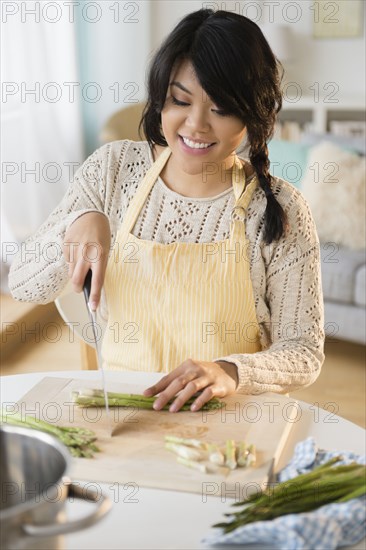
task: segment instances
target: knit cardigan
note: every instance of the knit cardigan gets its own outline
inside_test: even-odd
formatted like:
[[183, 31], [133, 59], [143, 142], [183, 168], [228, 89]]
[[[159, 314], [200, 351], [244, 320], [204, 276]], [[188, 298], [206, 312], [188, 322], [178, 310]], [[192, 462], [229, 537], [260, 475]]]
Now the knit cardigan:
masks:
[[[248, 394], [257, 394], [269, 391], [284, 393], [312, 384], [319, 374], [324, 358], [324, 315], [320, 268], [320, 246], [314, 222], [308, 204], [300, 191], [281, 178], [274, 177], [273, 192], [288, 216], [289, 229], [281, 239], [268, 245], [263, 238], [266, 197], [259, 184], [253, 194], [246, 213], [246, 234], [249, 244], [250, 272], [260, 333], [261, 351], [252, 354], [240, 353], [212, 359], [212, 361], [229, 361], [237, 366], [239, 383], [236, 391]], [[37, 231], [24, 242], [11, 265], [8, 284], [13, 297], [20, 301], [46, 304], [54, 300], [62, 292], [68, 281], [68, 266], [61, 251], [66, 230], [80, 216], [89, 211], [99, 211], [108, 217], [111, 231], [111, 250], [128, 207], [140, 183], [154, 161], [147, 141], [120, 140], [109, 143], [99, 148], [79, 167], [63, 199]], [[215, 197], [203, 198], [186, 197], [173, 191], [159, 177], [146, 200], [132, 231], [136, 237], [166, 244], [177, 241], [194, 243], [213, 242], [228, 238], [231, 212], [235, 199], [232, 187]], [[102, 291], [101, 311], [103, 316], [107, 316], [105, 296]]]

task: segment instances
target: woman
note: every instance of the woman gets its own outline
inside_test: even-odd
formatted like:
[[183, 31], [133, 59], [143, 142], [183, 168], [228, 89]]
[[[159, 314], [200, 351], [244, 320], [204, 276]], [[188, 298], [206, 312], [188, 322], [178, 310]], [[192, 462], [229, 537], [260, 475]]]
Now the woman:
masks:
[[[267, 144], [273, 133], [276, 116], [281, 107], [279, 64], [258, 26], [245, 17], [225, 11], [200, 10], [186, 16], [169, 35], [152, 59], [148, 82], [148, 100], [141, 122], [147, 141], [115, 141], [100, 148], [82, 165], [62, 202], [28, 243], [41, 242], [40, 248], [51, 241], [64, 252], [52, 262], [40, 255], [39, 261], [22, 264], [18, 257], [13, 264], [8, 282], [15, 299], [46, 303], [56, 298], [71, 276], [75, 290], [80, 293], [87, 271], [92, 268], [91, 307], [97, 308], [102, 291], [102, 305], [108, 316], [108, 326], [103, 340], [102, 353], [106, 368], [117, 370], [140, 370], [168, 372], [157, 384], [145, 391], [146, 396], [159, 394], [153, 407], [160, 409], [175, 395], [170, 411], [175, 412], [193, 395], [199, 392], [191, 408], [198, 411], [212, 396], [222, 397], [236, 391], [251, 394], [273, 391], [283, 393], [312, 383], [317, 378], [324, 358], [323, 314], [318, 237], [309, 209], [301, 193], [285, 181], [270, 175]], [[249, 146], [249, 160], [239, 160], [235, 152], [246, 138]]]

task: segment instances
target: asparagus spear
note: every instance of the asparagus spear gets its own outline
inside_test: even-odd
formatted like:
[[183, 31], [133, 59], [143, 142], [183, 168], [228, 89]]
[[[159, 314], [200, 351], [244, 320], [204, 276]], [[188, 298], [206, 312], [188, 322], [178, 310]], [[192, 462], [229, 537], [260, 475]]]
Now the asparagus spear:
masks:
[[360, 497], [366, 494], [366, 466], [355, 463], [334, 467], [335, 462], [339, 462], [340, 457], [336, 457], [306, 474], [302, 474], [288, 481], [280, 483], [273, 488], [269, 488], [258, 494], [254, 494], [245, 501], [233, 504], [233, 506], [243, 506], [242, 510], [224, 515], [233, 517], [232, 521], [217, 524], [213, 526], [223, 528], [225, 533], [231, 532], [237, 528], [255, 521], [269, 520], [283, 515], [310, 511], [333, 502], [345, 502], [354, 498]]
[[[135, 407], [141, 409], [153, 410], [153, 405], [156, 397], [149, 397], [137, 394], [128, 394], [107, 392], [109, 407]], [[88, 388], [72, 392], [72, 400], [78, 405], [84, 407], [104, 407], [105, 403], [104, 394], [102, 390]], [[200, 409], [202, 410], [211, 410], [223, 408], [223, 404], [224, 403], [215, 398], [213, 398]], [[180, 410], [188, 411], [195, 399], [195, 395], [182, 406]], [[169, 401], [163, 409], [164, 410], [168, 410], [174, 399]]]
[[82, 428], [56, 426], [29, 416], [24, 419], [21, 414], [18, 413], [9, 415], [2, 411], [0, 411], [0, 422], [8, 423], [14, 425], [35, 429], [49, 433], [59, 439], [63, 444], [67, 446], [71, 454], [76, 457], [92, 458], [95, 452], [99, 451], [98, 447], [95, 445], [96, 437], [93, 431]]

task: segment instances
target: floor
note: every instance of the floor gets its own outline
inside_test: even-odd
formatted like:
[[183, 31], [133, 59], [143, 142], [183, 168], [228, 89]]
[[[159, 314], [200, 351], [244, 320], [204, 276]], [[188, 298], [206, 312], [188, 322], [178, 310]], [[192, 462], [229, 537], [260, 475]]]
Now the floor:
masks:
[[[326, 358], [320, 376], [312, 386], [292, 393], [291, 397], [298, 398], [327, 410], [331, 413], [337, 414], [361, 426], [366, 428], [366, 383], [365, 346], [338, 341], [326, 343], [325, 350]], [[1, 375], [7, 375], [30, 372], [64, 371], [82, 369], [80, 346], [77, 337], [72, 334], [59, 315], [53, 303], [49, 315], [32, 331], [21, 335], [21, 342], [12, 352], [3, 358], [1, 364]]]

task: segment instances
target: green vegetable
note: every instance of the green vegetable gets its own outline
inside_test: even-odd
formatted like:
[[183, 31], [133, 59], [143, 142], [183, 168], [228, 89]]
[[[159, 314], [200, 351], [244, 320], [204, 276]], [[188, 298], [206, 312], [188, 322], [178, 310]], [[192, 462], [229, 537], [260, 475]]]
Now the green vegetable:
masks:
[[366, 466], [354, 463], [347, 465], [333, 466], [343, 458], [337, 457], [316, 468], [311, 472], [297, 476], [288, 481], [277, 484], [273, 487], [269, 487], [263, 492], [254, 494], [244, 501], [232, 504], [235, 506], [243, 506], [242, 510], [224, 515], [234, 518], [229, 522], [216, 524], [212, 527], [223, 528], [225, 533], [231, 532], [237, 528], [252, 522], [273, 519], [286, 514], [308, 512], [316, 509], [326, 504], [337, 502], [345, 502], [351, 499], [366, 495]]
[[239, 448], [238, 465], [241, 466], [245, 467], [252, 466], [256, 463], [256, 450], [254, 445], [252, 444], [247, 447], [246, 446], [245, 442], [241, 442]]
[[57, 437], [63, 444], [67, 446], [71, 454], [76, 457], [92, 458], [95, 452], [100, 451], [94, 443], [96, 440], [95, 432], [83, 428], [73, 427], [66, 427], [56, 426], [41, 420], [36, 420], [35, 418], [28, 416], [24, 419], [21, 414], [7, 414], [0, 410], [0, 422], [8, 423], [9, 424], [39, 430], [48, 433]]
[[179, 444], [193, 447], [204, 450], [206, 448], [206, 444], [203, 442], [199, 440], [190, 438], [184, 438], [171, 435], [166, 435], [165, 437], [165, 441], [167, 442]]
[[238, 466], [246, 467], [247, 463], [247, 458], [249, 454], [246, 443], [245, 441], [240, 441], [239, 443], [237, 455], [237, 462]]
[[[153, 405], [156, 397], [148, 397], [137, 394], [127, 394], [107, 392], [109, 407], [134, 407], [140, 409], [144, 409], [153, 410]], [[84, 407], [104, 407], [105, 403], [104, 394], [102, 390], [88, 388], [72, 392], [72, 400], [78, 405]], [[223, 407], [223, 403], [215, 398], [213, 398], [200, 409], [202, 410], [208, 410], [219, 409]], [[179, 409], [185, 411], [190, 410], [190, 408], [195, 399], [194, 395]], [[162, 410], [168, 410], [174, 399], [168, 402]]]
[[214, 444], [209, 443], [207, 444], [207, 448], [209, 455], [209, 461], [214, 464], [222, 466], [225, 464], [225, 457], [218, 446]]
[[165, 448], [173, 452], [179, 456], [188, 460], [198, 461], [202, 459], [200, 452], [196, 449], [180, 444], [169, 442], [165, 442]]
[[237, 465], [236, 456], [236, 444], [234, 440], [227, 440], [226, 443], [226, 460], [225, 464], [230, 470], [236, 469]]

